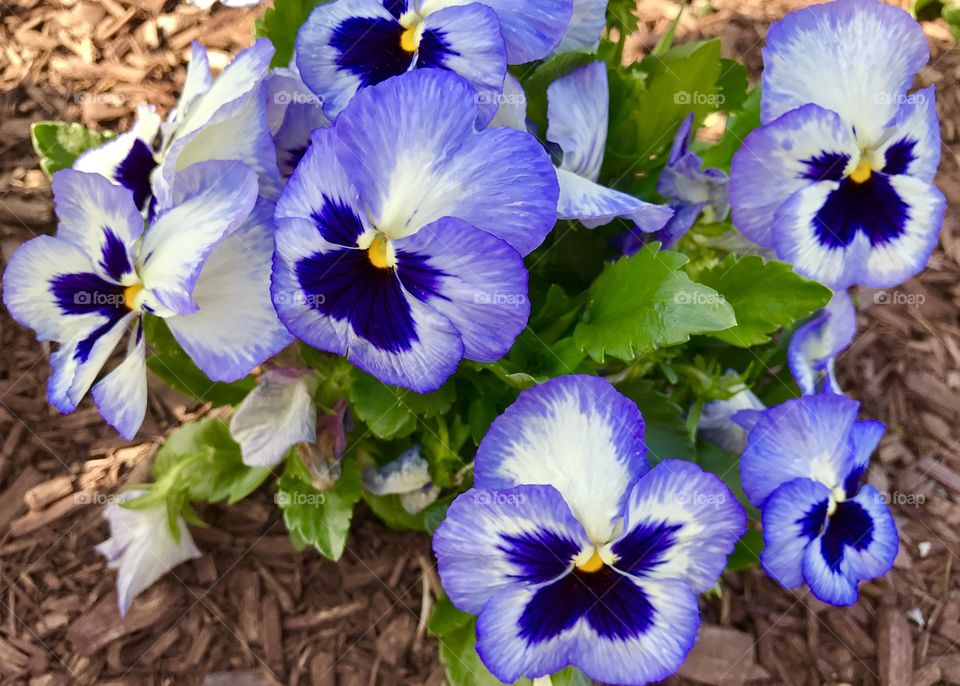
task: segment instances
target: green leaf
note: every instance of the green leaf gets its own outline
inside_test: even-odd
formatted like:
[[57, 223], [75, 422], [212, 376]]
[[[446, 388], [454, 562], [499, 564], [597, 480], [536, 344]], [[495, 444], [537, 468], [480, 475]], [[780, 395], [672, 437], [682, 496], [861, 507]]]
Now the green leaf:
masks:
[[629, 35], [635, 32], [638, 26], [639, 20], [636, 14], [637, 5], [636, 0], [609, 0], [607, 7], [607, 23], [609, 27], [617, 29], [622, 34]]
[[607, 354], [627, 362], [661, 347], [684, 343], [692, 335], [728, 329], [736, 324], [733, 308], [712, 289], [694, 282], [680, 269], [688, 259], [680, 253], [659, 250], [659, 244], [650, 244], [631, 257], [627, 257], [607, 266], [589, 289], [589, 301], [583, 318], [574, 331], [574, 341], [596, 361], [602, 362]]
[[717, 81], [719, 110], [727, 112], [734, 112], [740, 110], [743, 106], [747, 97], [748, 84], [746, 67], [741, 63], [735, 60], [721, 59], [720, 75]]
[[276, 50], [271, 66], [276, 67], [287, 67], [294, 54], [295, 42], [298, 31], [313, 9], [327, 0], [274, 0], [273, 6], [265, 10], [263, 17], [255, 21], [255, 32], [257, 37], [264, 37], [269, 38]]
[[435, 637], [442, 637], [469, 624], [474, 616], [461, 611], [454, 606], [447, 596], [439, 597], [428, 621], [428, 632]]
[[703, 469], [716, 475], [724, 482], [738, 500], [751, 519], [759, 519], [760, 513], [749, 501], [744, 492], [740, 478], [739, 456], [725, 451], [709, 442], [702, 442], [698, 450], [697, 462]]
[[808, 316], [828, 303], [832, 295], [830, 289], [796, 274], [788, 263], [777, 261], [765, 261], [761, 256], [751, 255], [739, 258], [731, 255], [710, 270], [700, 273], [698, 278], [701, 283], [714, 289], [732, 306], [736, 315], [736, 327], [708, 334], [739, 348], [769, 343], [771, 334]]
[[648, 459], [652, 467], [665, 459], [696, 460], [696, 448], [684, 422], [682, 409], [668, 397], [661, 394], [654, 389], [652, 382], [645, 380], [633, 380], [617, 386], [618, 390], [636, 403], [645, 419], [645, 438], [648, 449]]
[[701, 152], [705, 167], [714, 167], [729, 171], [732, 159], [736, 152], [741, 148], [746, 137], [755, 129], [760, 126], [760, 113], [761, 91], [760, 86], [755, 86], [746, 97], [740, 110], [728, 115], [723, 135], [718, 143]]
[[361, 475], [359, 466], [354, 459], [346, 458], [342, 463], [342, 472], [334, 487], [321, 492], [300, 478], [301, 471], [295, 465], [299, 457], [288, 458], [287, 468], [277, 483], [276, 501], [283, 512], [284, 521], [292, 536], [312, 545], [326, 558], [336, 561], [342, 556], [348, 535], [355, 505], [361, 499]]
[[419, 394], [407, 389], [384, 384], [377, 379], [355, 368], [349, 393], [349, 399], [358, 418], [365, 422], [376, 437], [383, 439], [401, 438], [410, 435], [417, 427], [417, 417], [430, 418], [441, 414], [450, 409], [456, 397], [455, 387], [452, 382], [429, 394]]
[[538, 125], [540, 131], [546, 131], [547, 123], [547, 89], [555, 80], [597, 59], [596, 55], [586, 51], [573, 51], [551, 57], [531, 72], [526, 66], [515, 74], [522, 82], [527, 108], [527, 117]]
[[220, 420], [207, 419], [184, 425], [171, 435], [157, 453], [152, 470], [153, 476], [166, 492], [185, 492], [192, 501], [237, 503], [259, 487], [272, 471], [268, 468], [252, 468], [243, 464], [240, 447], [231, 437], [228, 426]]
[[363, 491], [362, 497], [365, 502], [379, 519], [392, 529], [402, 530], [425, 531], [424, 512], [411, 514], [404, 509], [400, 501], [400, 495], [391, 495], [379, 496]]
[[34, 149], [40, 158], [40, 167], [49, 176], [59, 170], [71, 167], [78, 156], [89, 149], [99, 146], [114, 136], [112, 132], [98, 132], [87, 128], [79, 124], [54, 121], [39, 121], [31, 125], [31, 137]]
[[575, 667], [568, 667], [568, 668], [551, 676], [552, 686], [592, 686], [593, 681], [582, 672]]

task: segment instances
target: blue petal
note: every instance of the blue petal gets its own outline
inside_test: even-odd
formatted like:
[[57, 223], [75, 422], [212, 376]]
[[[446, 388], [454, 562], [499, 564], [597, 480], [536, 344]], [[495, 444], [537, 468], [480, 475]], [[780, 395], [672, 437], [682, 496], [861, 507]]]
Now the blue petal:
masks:
[[855, 458], [849, 438], [860, 404], [844, 396], [830, 395], [814, 395], [789, 400], [763, 413], [749, 434], [746, 448], [741, 458], [741, 474], [744, 490], [752, 503], [760, 507], [770, 494], [783, 484], [797, 478], [808, 478], [818, 481], [831, 489], [842, 486], [854, 463]]
[[885, 162], [881, 172], [891, 175], [904, 174], [929, 182], [934, 180], [941, 156], [941, 138], [939, 120], [937, 115], [935, 85], [909, 94], [897, 113], [897, 117], [887, 140], [878, 150]]
[[882, 496], [873, 486], [864, 485], [856, 496], [847, 502], [856, 503], [871, 521], [870, 539], [869, 543], [863, 537], [845, 550], [845, 557], [848, 573], [853, 577], [860, 580], [867, 580], [881, 576], [892, 568], [899, 546], [899, 540], [895, 522]]
[[558, 145], [563, 152], [561, 168], [594, 182], [599, 178], [608, 131], [609, 97], [606, 65], [602, 62], [592, 62], [557, 79], [547, 88], [548, 108], [548, 126], [546, 134], [547, 140]]
[[615, 558], [613, 565], [616, 569], [636, 576], [684, 580], [696, 593], [705, 592], [715, 585], [736, 543], [746, 530], [746, 515], [734, 496], [718, 477], [689, 462], [678, 460], [664, 460], [636, 483], [628, 500], [623, 533], [609, 547]]
[[191, 293], [198, 310], [190, 314], [170, 317], [166, 321], [173, 335], [201, 370], [212, 380], [233, 381], [244, 377], [265, 360], [279, 352], [291, 342], [292, 338], [281, 323], [271, 300], [269, 288], [274, 240], [273, 204], [261, 199], [255, 208], [238, 229], [217, 246], [205, 261]]
[[[401, 238], [445, 216], [453, 216], [504, 240], [524, 255], [539, 245], [555, 223], [558, 188], [552, 165], [538, 141], [528, 134], [504, 128], [475, 131], [474, 124], [478, 113], [477, 94], [464, 80], [449, 72], [433, 69], [421, 69], [360, 92], [337, 121], [338, 156], [349, 177], [355, 183], [377, 229], [394, 238]], [[436, 113], [442, 110], [445, 116], [438, 120]]]
[[[559, 43], [571, 21], [573, 10], [573, 0], [486, 0], [483, 4], [492, 8], [498, 14], [510, 64], [522, 64], [546, 57]], [[462, 4], [462, 0], [431, 0], [429, 3], [431, 12], [441, 7]]]
[[71, 169], [64, 169], [55, 174], [52, 181], [56, 212], [59, 222], [57, 237], [75, 244], [86, 252], [98, 274], [113, 283], [128, 285], [136, 280], [134, 265], [134, 246], [143, 229], [143, 219], [131, 193], [126, 189], [115, 185], [99, 174], [79, 172]]
[[[463, 339], [465, 356], [470, 359], [487, 362], [495, 361], [507, 353], [526, 324], [530, 309], [527, 291], [527, 273], [521, 255], [504, 241], [454, 218], [443, 218], [396, 243], [399, 277], [414, 295], [445, 316], [457, 329]], [[412, 258], [414, 268], [422, 269], [426, 264], [440, 275], [432, 281], [429, 289], [420, 291], [406, 277], [407, 261]]]
[[147, 389], [147, 376], [145, 360], [145, 341], [141, 323], [138, 321], [131, 335], [126, 356], [122, 362], [92, 388], [92, 394], [101, 416], [127, 440], [132, 440], [142, 424], [146, 413], [148, 396]]
[[693, 646], [699, 626], [699, 615], [695, 596], [685, 583], [675, 580], [636, 579], [605, 567], [594, 574], [576, 572], [550, 585], [536, 587], [515, 585], [497, 593], [483, 609], [477, 621], [477, 652], [493, 674], [506, 683], [511, 683], [523, 676], [533, 678], [554, 673], [571, 664], [581, 669], [588, 677], [604, 683], [640, 685], [665, 679], [676, 672]]
[[574, 557], [590, 545], [585, 531], [575, 518], [557, 490], [549, 486], [525, 485], [503, 490], [472, 489], [457, 497], [434, 536], [433, 545], [443, 586], [456, 606], [466, 612], [479, 613], [490, 600], [512, 586], [522, 587], [551, 581], [569, 572], [573, 567]]
[[760, 559], [764, 569], [769, 576], [786, 588], [796, 588], [803, 584], [802, 564], [806, 549], [820, 534], [825, 523], [831, 491], [826, 486], [810, 479], [798, 478], [783, 484], [773, 492], [764, 504], [762, 514], [764, 546]]
[[791, 339], [788, 350], [788, 361], [791, 372], [802, 392], [808, 395], [817, 393], [824, 384], [828, 389], [839, 391], [834, 374], [834, 361], [841, 352], [851, 345], [856, 331], [856, 314], [851, 300], [846, 291], [836, 291], [826, 307], [811, 321], [798, 328]]
[[608, 0], [573, 0], [573, 14], [566, 33], [556, 49], [557, 53], [569, 52], [579, 50], [596, 51], [606, 22], [606, 12]]
[[282, 123], [274, 136], [274, 140], [277, 150], [277, 162], [280, 172], [284, 177], [288, 177], [303, 158], [311, 142], [311, 134], [315, 129], [329, 127], [329, 122], [318, 103], [291, 103], [287, 108]]
[[745, 388], [727, 400], [710, 401], [703, 406], [697, 430], [700, 437], [716, 445], [727, 452], [738, 455], [742, 452], [745, 446], [748, 431], [733, 420], [734, 415], [745, 410], [763, 410], [767, 408], [750, 389]]
[[874, 0], [844, 0], [810, 7], [791, 13], [771, 26], [767, 34], [767, 45], [763, 52], [764, 64], [761, 119], [765, 124], [789, 111], [810, 102], [838, 113], [847, 124], [856, 129], [859, 142], [867, 148], [881, 141], [886, 125], [894, 118], [899, 103], [912, 83], [914, 76], [929, 59], [928, 42], [920, 26], [906, 11]]
[[655, 232], [663, 227], [673, 215], [673, 210], [667, 207], [651, 204], [624, 193], [607, 188], [562, 168], [556, 170], [560, 191], [556, 215], [561, 219], [579, 219], [587, 229], [607, 224], [618, 217], [622, 217], [634, 223], [639, 230], [646, 232]]
[[492, 128], [501, 126], [527, 132], [527, 122], [526, 113], [527, 109], [526, 96], [521, 82], [507, 72], [504, 81], [503, 90], [498, 100], [499, 104], [496, 115], [488, 126]]
[[870, 459], [886, 430], [886, 425], [877, 421], [869, 420], [855, 422], [851, 430], [850, 439], [853, 452], [853, 462], [851, 468], [844, 481], [844, 487], [848, 497], [852, 497], [858, 492], [862, 478], [866, 472]]
[[[729, 179], [726, 173], [716, 168], [703, 169], [703, 160], [688, 148], [693, 136], [693, 114], [691, 113], [681, 125], [675, 137], [667, 165], [659, 176], [657, 192], [670, 199], [673, 206], [689, 207], [693, 205], [699, 206], [698, 210], [709, 206], [714, 221], [722, 221], [729, 211], [728, 194]], [[687, 227], [678, 233], [685, 233]]]
[[601, 378], [573, 375], [556, 378], [522, 392], [515, 403], [494, 421], [478, 448], [475, 464], [475, 483], [478, 488], [493, 489], [509, 488], [524, 483], [549, 484], [557, 488], [594, 541], [608, 541], [633, 483], [648, 470], [644, 440], [644, 420], [635, 404], [615, 390], [609, 382]]
[[859, 285], [881, 288], [899, 285], [923, 269], [937, 244], [946, 204], [943, 194], [932, 184], [907, 176], [889, 176], [875, 171], [867, 182], [858, 184], [847, 178], [840, 182], [824, 181], [798, 191], [776, 211], [773, 230], [775, 246], [779, 257], [794, 264], [798, 273], [836, 289]]
[[256, 176], [246, 165], [236, 162], [214, 161], [196, 164], [178, 173], [171, 197], [171, 206], [152, 223], [145, 235], [141, 246], [143, 284], [148, 294], [147, 307], [186, 315], [197, 310], [193, 296], [193, 291], [205, 261], [217, 244], [241, 225], [249, 215], [257, 199], [258, 189]]
[[[733, 223], [748, 239], [764, 247], [772, 247], [774, 240], [773, 227], [775, 213], [794, 193], [821, 180], [826, 172], [841, 174], [847, 164], [859, 154], [853, 135], [837, 114], [814, 105], [805, 105], [752, 132], [734, 157], [731, 165], [730, 198]], [[831, 160], [828, 166], [823, 160]]]
[[499, 20], [495, 12], [484, 4], [472, 3], [467, 5], [445, 8], [428, 15], [422, 23], [423, 31], [417, 58], [417, 68], [431, 67], [448, 69], [457, 73], [471, 83], [476, 90], [480, 113], [478, 126], [485, 126], [497, 112], [499, 99], [503, 90], [507, 66], [506, 50], [501, 33]]

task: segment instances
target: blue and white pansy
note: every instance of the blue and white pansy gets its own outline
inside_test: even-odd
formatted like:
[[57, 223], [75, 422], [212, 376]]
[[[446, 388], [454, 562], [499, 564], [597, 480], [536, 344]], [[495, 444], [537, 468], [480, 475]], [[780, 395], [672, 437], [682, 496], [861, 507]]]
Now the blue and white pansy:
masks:
[[478, 449], [475, 465], [475, 487], [455, 499], [434, 537], [441, 581], [455, 606], [477, 616], [477, 652], [491, 672], [505, 683], [552, 674], [572, 664], [597, 681], [620, 684], [644, 684], [666, 678], [679, 668], [695, 641], [699, 623], [696, 595], [713, 587], [724, 568], [729, 554], [746, 527], [746, 518], [735, 498], [719, 479], [690, 462], [667, 460], [650, 469], [647, 461], [643, 419], [637, 407], [602, 378], [567, 375], [522, 392], [515, 404], [494, 422]]
[[607, 224], [620, 216], [635, 223], [642, 232], [653, 232], [662, 228], [674, 213], [669, 208], [648, 203], [629, 195], [598, 184], [608, 132], [609, 97], [606, 65], [601, 62], [593, 62], [575, 70], [551, 83], [547, 90], [548, 116], [547, 140], [558, 147], [561, 155], [556, 172], [560, 187], [560, 196], [557, 211], [559, 219], [578, 220], [589, 229]]
[[484, 125], [495, 115], [508, 64], [518, 64], [546, 57], [562, 38], [571, 18], [573, 0], [487, 0], [483, 3], [460, 0], [338, 0], [318, 6], [300, 29], [296, 44], [296, 61], [305, 82], [322, 98], [327, 115], [335, 118], [358, 91], [416, 68], [439, 68], [456, 72], [474, 85], [481, 105], [478, 115], [479, 124]]
[[[205, 162], [178, 173], [172, 195], [173, 207], [159, 215], [147, 228], [132, 193], [99, 175], [65, 169], [55, 174], [52, 183], [59, 225], [56, 236], [37, 237], [16, 250], [3, 276], [3, 298], [15, 320], [35, 330], [39, 338], [61, 344], [51, 357], [52, 371], [48, 386], [48, 400], [62, 412], [72, 412], [90, 388], [102, 416], [126, 438], [133, 438], [144, 418], [147, 402], [143, 313], [164, 317], [176, 340], [212, 380], [235, 381], [291, 341], [273, 311], [267, 290], [271, 236], [271, 204], [257, 201], [257, 180], [252, 170], [237, 162]], [[115, 348], [127, 336], [125, 359], [94, 385]]]
[[796, 588], [806, 582], [817, 599], [835, 605], [849, 605], [857, 602], [859, 582], [883, 575], [891, 568], [899, 547], [895, 523], [880, 493], [872, 486], [862, 483], [870, 457], [886, 429], [877, 421], [856, 421], [860, 403], [840, 395], [822, 394], [798, 398], [766, 411], [754, 424], [741, 460], [742, 485], [749, 500], [761, 509], [765, 546], [760, 559], [766, 572], [786, 588]]
[[839, 0], [798, 10], [770, 27], [764, 57], [761, 127], [750, 134], [731, 164], [731, 200], [734, 223], [749, 239], [765, 247], [773, 247], [780, 258], [792, 263], [798, 272], [838, 290], [855, 284], [884, 287], [900, 284], [921, 270], [935, 247], [945, 208], [944, 195], [932, 184], [940, 158], [940, 136], [933, 87], [910, 93], [914, 76], [928, 60], [929, 50], [923, 31], [907, 12], [875, 0]]
[[206, 50], [195, 42], [192, 46], [192, 55], [182, 93], [177, 105], [162, 124], [152, 107], [138, 108], [137, 122], [132, 130], [78, 157], [74, 165], [77, 170], [100, 174], [133, 192], [139, 208], [146, 209], [152, 198], [162, 208], [171, 206], [174, 174], [196, 163], [213, 160], [234, 160], [242, 162], [257, 173], [262, 197], [275, 200], [280, 190], [280, 180], [274, 147], [268, 127], [264, 81], [274, 50], [269, 40], [259, 40], [251, 47], [240, 52], [215, 80], [211, 75]]
[[272, 287], [274, 301], [281, 319], [297, 337], [316, 348], [341, 355], [382, 381], [423, 392], [437, 389], [454, 371], [462, 358], [490, 362], [504, 355], [526, 323], [529, 312], [526, 269], [521, 258], [541, 243], [554, 224], [558, 187], [548, 158], [533, 136], [507, 128], [475, 130], [477, 107], [472, 88], [461, 78], [444, 70], [422, 69], [360, 91], [332, 128], [315, 130], [310, 148], [290, 179], [277, 206], [278, 233]]
[[835, 372], [835, 363], [838, 356], [852, 344], [856, 331], [856, 314], [852, 301], [846, 291], [837, 291], [825, 308], [815, 315], [813, 319], [798, 328], [791, 339], [788, 349], [788, 363], [792, 374], [802, 392], [807, 395], [823, 392], [842, 394]]

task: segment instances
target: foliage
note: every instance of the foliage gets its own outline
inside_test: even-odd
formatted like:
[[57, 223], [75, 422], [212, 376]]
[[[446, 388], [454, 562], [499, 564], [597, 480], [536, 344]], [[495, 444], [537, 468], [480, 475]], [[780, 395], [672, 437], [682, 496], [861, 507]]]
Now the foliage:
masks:
[[87, 128], [79, 124], [54, 121], [39, 121], [31, 125], [31, 137], [34, 149], [39, 157], [41, 169], [49, 176], [59, 170], [71, 167], [78, 156], [89, 149], [99, 146], [114, 136], [112, 132], [98, 132]]

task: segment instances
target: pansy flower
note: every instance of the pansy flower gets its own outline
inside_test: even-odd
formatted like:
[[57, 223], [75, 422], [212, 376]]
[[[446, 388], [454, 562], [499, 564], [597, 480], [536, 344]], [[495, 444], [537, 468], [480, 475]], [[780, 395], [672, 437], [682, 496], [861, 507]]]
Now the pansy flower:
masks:
[[72, 166], [79, 171], [98, 173], [133, 192], [137, 205], [145, 210], [153, 198], [164, 208], [172, 203], [173, 174], [199, 162], [214, 160], [239, 160], [258, 173], [261, 196], [275, 200], [280, 191], [280, 178], [277, 170], [276, 155], [267, 122], [264, 81], [274, 50], [269, 40], [263, 39], [239, 53], [215, 80], [211, 76], [206, 49], [194, 41], [192, 55], [182, 93], [176, 107], [162, 124], [152, 107], [138, 107], [137, 122], [131, 131], [81, 155]]
[[719, 168], [703, 168], [703, 159], [689, 148], [694, 134], [693, 128], [694, 116], [691, 112], [682, 122], [674, 139], [667, 163], [659, 178], [657, 191], [668, 199], [668, 206], [676, 211], [669, 223], [652, 238], [660, 241], [664, 248], [672, 248], [693, 225], [702, 212], [707, 212], [709, 221], [723, 221], [729, 212], [728, 191], [729, 176]]
[[825, 308], [815, 315], [813, 319], [798, 328], [791, 339], [788, 349], [788, 363], [792, 374], [802, 392], [807, 395], [823, 392], [838, 394], [842, 393], [835, 374], [835, 362], [838, 355], [852, 344], [856, 331], [856, 313], [852, 302], [846, 291], [837, 291]]
[[562, 376], [522, 392], [515, 404], [494, 422], [477, 450], [474, 488], [456, 498], [433, 540], [443, 586], [456, 607], [477, 616], [477, 652], [490, 671], [505, 683], [552, 674], [572, 664], [600, 682], [620, 684], [644, 684], [666, 678], [679, 668], [694, 643], [700, 622], [696, 596], [714, 586], [737, 540], [746, 530], [746, 517], [735, 498], [717, 477], [686, 461], [666, 460], [651, 469], [647, 462], [643, 419], [635, 404], [620, 394], [605, 379], [585, 376]]
[[322, 98], [328, 117], [335, 118], [358, 91], [416, 68], [437, 68], [451, 70], [469, 81], [475, 87], [481, 106], [478, 118], [482, 126], [495, 115], [508, 64], [519, 64], [545, 57], [561, 39], [571, 19], [572, 0], [490, 0], [466, 3], [461, 0], [336, 0], [316, 7], [300, 30], [296, 42], [296, 61], [305, 82]]
[[731, 200], [734, 223], [752, 241], [775, 250], [780, 258], [793, 264], [798, 272], [838, 290], [855, 284], [883, 287], [899, 284], [921, 270], [935, 247], [945, 208], [945, 199], [933, 183], [940, 156], [940, 136], [933, 87], [909, 93], [915, 73], [928, 61], [928, 45], [921, 27], [903, 10], [875, 0], [840, 0], [795, 11], [771, 27], [765, 47], [761, 120], [764, 125], [750, 134], [732, 162]]
[[[745, 446], [748, 430], [742, 426], [749, 412], [759, 412], [766, 409], [765, 405], [750, 388], [745, 387], [727, 399], [710, 401], [703, 405], [697, 427], [697, 432], [699, 437], [710, 442], [729, 453], [737, 455], [741, 454]], [[737, 422], [732, 418], [739, 414]], [[735, 374], [731, 369], [727, 374]]]
[[860, 403], [840, 395], [822, 394], [793, 399], [766, 411], [754, 424], [741, 460], [742, 485], [749, 500], [761, 510], [765, 546], [760, 559], [767, 574], [787, 588], [799, 588], [805, 581], [817, 598], [832, 605], [849, 605], [857, 602], [859, 582], [881, 576], [891, 568], [899, 546], [895, 523], [878, 490], [862, 482], [871, 455], [885, 430], [884, 424], [874, 421], [856, 421]]
[[361, 91], [331, 128], [314, 130], [312, 144], [290, 179], [277, 206], [278, 232], [272, 289], [279, 317], [299, 339], [317, 348], [339, 354], [382, 381], [422, 392], [435, 390], [454, 372], [461, 358], [493, 362], [507, 352], [528, 318], [527, 276], [522, 257], [540, 244], [554, 224], [557, 186], [548, 157], [532, 136], [507, 128], [475, 130], [477, 107], [471, 86], [451, 72], [423, 68]]
[[[99, 175], [64, 169], [54, 175], [52, 184], [59, 226], [56, 236], [40, 236], [17, 249], [3, 275], [3, 300], [16, 321], [37, 331], [38, 338], [61, 344], [51, 358], [52, 372], [48, 386], [48, 400], [62, 412], [72, 412], [92, 385], [95, 402], [105, 419], [129, 440], [136, 433], [145, 415], [147, 399], [143, 313], [164, 317], [173, 335], [198, 366], [213, 380], [234, 381], [291, 341], [277, 319], [268, 295], [269, 258], [272, 241], [271, 204], [257, 201], [257, 176], [244, 165], [235, 162], [204, 162], [179, 173], [172, 193], [173, 207], [159, 215], [144, 233], [144, 220], [130, 192]], [[94, 385], [114, 349], [126, 337], [128, 341], [124, 360]]]
[[609, 106], [608, 78], [605, 63], [593, 62], [575, 70], [551, 83], [547, 90], [548, 116], [547, 140], [559, 148], [560, 159], [556, 171], [560, 187], [560, 197], [557, 210], [559, 219], [578, 220], [589, 229], [604, 225], [619, 217], [623, 217], [635, 223], [641, 231], [652, 232], [663, 227], [674, 213], [668, 208], [648, 203], [629, 195], [598, 184], [607, 139]]

